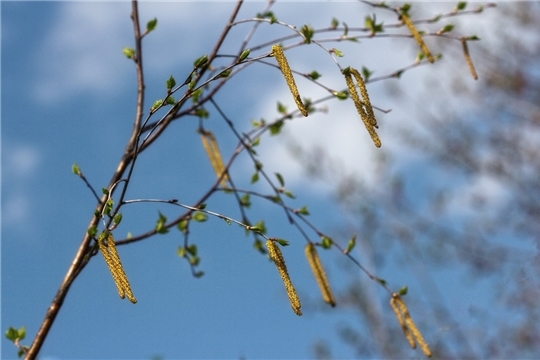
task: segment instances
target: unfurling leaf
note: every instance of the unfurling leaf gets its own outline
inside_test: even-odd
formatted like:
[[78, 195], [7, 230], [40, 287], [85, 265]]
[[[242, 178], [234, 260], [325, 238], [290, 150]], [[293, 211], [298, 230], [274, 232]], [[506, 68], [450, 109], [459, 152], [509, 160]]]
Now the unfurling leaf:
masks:
[[238, 62], [242, 62], [244, 60], [248, 57], [250, 53], [250, 49], [247, 49], [243, 51], [240, 56], [238, 60]]
[[209, 55], [205, 54], [194, 61], [194, 67], [197, 68], [198, 68], [206, 64], [208, 60], [208, 56]]
[[167, 90], [171, 90], [172, 89], [176, 86], [176, 82], [172, 75], [171, 75], [169, 79], [166, 82], [166, 86]]
[[72, 166], [72, 172], [76, 175], [80, 176], [81, 172], [80, 173], [80, 169], [76, 163], [75, 162]]
[[354, 234], [352, 238], [349, 241], [346, 249], [344, 253], [347, 254], [351, 252], [349, 251], [352, 251], [356, 244], [356, 234]]
[[135, 51], [134, 49], [128, 47], [124, 47], [122, 50], [122, 53], [128, 58], [132, 59], [134, 57]]
[[192, 217], [193, 220], [199, 222], [205, 222], [207, 219], [207, 215], [205, 213], [197, 211], [197, 212], [194, 213]]
[[157, 18], [155, 18], [147, 22], [147, 24], [146, 28], [147, 32], [153, 31], [156, 27], [157, 25]]

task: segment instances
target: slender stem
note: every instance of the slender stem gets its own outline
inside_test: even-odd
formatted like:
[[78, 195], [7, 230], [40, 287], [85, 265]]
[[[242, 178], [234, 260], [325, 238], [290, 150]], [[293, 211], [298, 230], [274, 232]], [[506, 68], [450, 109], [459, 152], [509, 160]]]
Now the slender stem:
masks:
[[[65, 298], [73, 282], [88, 262], [84, 256], [89, 253], [92, 238], [86, 231], [83, 239], [67, 272], [62, 282], [45, 315], [45, 317], [38, 331], [30, 348], [26, 354], [25, 359], [30, 360], [34, 360], [37, 356], [53, 324], [55, 319], [63, 304]], [[136, 136], [139, 131], [144, 97], [144, 86], [142, 68], [142, 60], [140, 50], [140, 33], [138, 27], [138, 20], [137, 1], [132, 1], [132, 18], [135, 24], [135, 30], [137, 46], [137, 70], [139, 89], [137, 104], [137, 113], [132, 137], [129, 141], [126, 151], [117, 168], [110, 182], [109, 186], [116, 183], [119, 180], [126, 169], [132, 158], [132, 150], [135, 143]], [[107, 199], [107, 195], [103, 195], [96, 208], [97, 212], [101, 213], [105, 204]], [[87, 229], [98, 225], [99, 218], [93, 215]]]

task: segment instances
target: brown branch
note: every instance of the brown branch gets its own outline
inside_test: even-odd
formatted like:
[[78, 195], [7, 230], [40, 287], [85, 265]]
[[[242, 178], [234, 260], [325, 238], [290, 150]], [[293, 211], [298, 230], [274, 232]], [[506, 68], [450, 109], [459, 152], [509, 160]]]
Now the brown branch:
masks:
[[[73, 282], [88, 262], [85, 257], [89, 252], [92, 238], [86, 231], [83, 239], [67, 272], [51, 304], [47, 310], [45, 317], [37, 333], [31, 346], [26, 354], [25, 359], [32, 360], [36, 358], [53, 324], [55, 319], [63, 304], [65, 298]], [[119, 181], [122, 175], [133, 158], [133, 154], [132, 150], [135, 144], [141, 123], [144, 94], [144, 83], [143, 79], [140, 34], [138, 21], [137, 1], [132, 1], [132, 18], [134, 22], [137, 52], [136, 67], [137, 67], [138, 87], [137, 109], [135, 123], [133, 133], [131, 138], [128, 142], [125, 153], [120, 162], [110, 182], [109, 187]], [[97, 213], [101, 213], [107, 200], [107, 195], [103, 195], [96, 208]], [[98, 225], [99, 218], [93, 215], [87, 229]]]

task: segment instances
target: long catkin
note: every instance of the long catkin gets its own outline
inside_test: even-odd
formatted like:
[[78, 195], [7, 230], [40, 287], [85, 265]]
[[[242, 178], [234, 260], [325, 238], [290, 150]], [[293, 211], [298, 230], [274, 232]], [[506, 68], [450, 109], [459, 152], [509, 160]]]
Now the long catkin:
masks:
[[377, 123], [369, 97], [365, 84], [362, 77], [358, 71], [354, 68], [350, 68], [350, 72], [355, 78], [359, 89], [363, 99], [363, 102], [366, 113], [370, 122], [373, 127], [378, 128]]
[[344, 71], [343, 73], [350, 93], [358, 113], [360, 116], [364, 124], [376, 147], [381, 147], [381, 142], [367, 113], [360, 99], [351, 75], [351, 71]]
[[[130, 285], [122, 265], [117, 251], [112, 233], [106, 231], [101, 233], [98, 237], [98, 245], [102, 254], [115, 282], [119, 295], [123, 299], [126, 295], [132, 303], [136, 303], [137, 301], [133, 295]], [[107, 239], [107, 243], [105, 243], [105, 239]]]
[[302, 315], [302, 312], [300, 311], [301, 305], [295, 289], [290, 279], [281, 251], [275, 242], [271, 240], [267, 240], [266, 245], [268, 249], [270, 258], [273, 260], [280, 275], [285, 286], [288, 297], [292, 308], [295, 313], [300, 316]]
[[332, 306], [335, 306], [335, 300], [329, 285], [326, 275], [315, 247], [313, 243], [310, 243], [306, 246], [305, 251], [306, 257], [322, 294], [324, 301]]
[[430, 63], [434, 63], [434, 58], [422, 38], [422, 37], [410, 19], [407, 14], [403, 13], [402, 12], [401, 17], [403, 21], [415, 39], [417, 43], [426, 57]]
[[306, 117], [308, 116], [308, 112], [304, 105], [302, 101], [291, 70], [282, 48], [278, 45], [273, 45], [272, 50], [274, 57], [275, 57], [281, 71], [284, 76], [291, 93], [296, 104], [302, 115]]
[[210, 161], [212, 167], [218, 178], [221, 177], [220, 183], [223, 188], [227, 188], [226, 183], [228, 179], [228, 175], [223, 173], [225, 169], [221, 155], [215, 137], [212, 132], [205, 130], [201, 132], [201, 139], [205, 150]]
[[469, 52], [466, 38], [462, 38], [461, 40], [464, 54], [466, 61], [472, 76], [476, 81], [478, 78], [478, 76], [474, 66], [471, 59]]
[[400, 311], [403, 315], [405, 323], [407, 327], [414, 337], [421, 349], [427, 357], [431, 357], [432, 353], [429, 347], [423, 338], [420, 332], [411, 317], [405, 304], [399, 295], [395, 294], [394, 293], [393, 298], [398, 306]]

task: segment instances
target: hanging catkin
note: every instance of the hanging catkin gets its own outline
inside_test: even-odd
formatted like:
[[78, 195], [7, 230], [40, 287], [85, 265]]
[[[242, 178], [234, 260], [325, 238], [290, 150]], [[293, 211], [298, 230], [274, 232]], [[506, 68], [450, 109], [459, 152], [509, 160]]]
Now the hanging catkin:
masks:
[[331, 290], [324, 270], [321, 263], [317, 252], [315, 247], [313, 243], [310, 243], [306, 246], [305, 251], [306, 257], [313, 273], [317, 282], [323, 297], [324, 301], [332, 306], [335, 306], [335, 300]]
[[[391, 300], [391, 305], [406, 336], [412, 348], [417, 347], [412, 339], [413, 336], [416, 341], [427, 358], [432, 356], [431, 351], [411, 317], [405, 304], [401, 298], [398, 294], [394, 293]], [[405, 324], [403, 326], [403, 320]]]
[[137, 301], [133, 295], [130, 285], [122, 265], [117, 251], [112, 233], [105, 231], [98, 236], [98, 245], [106, 263], [111, 273], [119, 294], [122, 299], [126, 296], [132, 303], [136, 303]]
[[273, 54], [277, 61], [280, 69], [284, 76], [291, 93], [296, 104], [303, 116], [307, 117], [308, 113], [302, 101], [297, 87], [287, 60], [282, 49], [279, 45], [273, 45], [272, 50]]
[[280, 275], [285, 286], [288, 297], [292, 308], [295, 313], [300, 316], [303, 314], [300, 310], [301, 305], [298, 297], [294, 287], [290, 279], [285, 262], [282, 255], [281, 251], [278, 246], [275, 242], [271, 240], [267, 240], [266, 245], [268, 249], [270, 258], [273, 260]]

